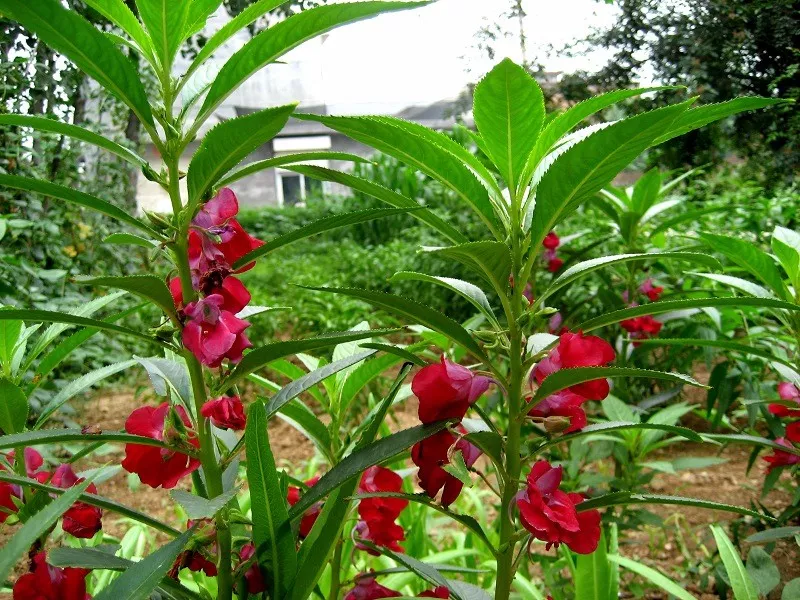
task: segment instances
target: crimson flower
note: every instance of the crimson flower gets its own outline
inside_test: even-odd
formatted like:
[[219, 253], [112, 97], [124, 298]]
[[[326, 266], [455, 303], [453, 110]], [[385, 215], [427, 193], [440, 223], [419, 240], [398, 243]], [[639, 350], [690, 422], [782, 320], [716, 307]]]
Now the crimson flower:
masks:
[[654, 302], [657, 301], [664, 290], [664, 288], [660, 286], [654, 286], [651, 278], [647, 278], [641, 285], [638, 289], [641, 293], [646, 295], [649, 299], [649, 300]]
[[[227, 275], [223, 277], [218, 271], [213, 274], [220, 275], [219, 279], [213, 282], [209, 280], [201, 283], [200, 288], [206, 295], [216, 294], [221, 295], [223, 299], [221, 309], [235, 314], [240, 312], [251, 301], [251, 296], [249, 292], [242, 282], [236, 277]], [[175, 277], [169, 280], [169, 289], [176, 307], [179, 308], [183, 306], [183, 297], [180, 279], [179, 277]]]
[[450, 447], [454, 447], [454, 451], [461, 451], [466, 465], [470, 467], [475, 463], [481, 454], [480, 450], [463, 438], [456, 439], [454, 435], [447, 430], [443, 430], [426, 439], [419, 442], [412, 447], [411, 455], [413, 463], [419, 467], [418, 474], [420, 485], [429, 496], [434, 499], [442, 489], [441, 504], [445, 507], [449, 506], [458, 496], [463, 487], [463, 483], [458, 479], [445, 471], [442, 467], [450, 463], [449, 456]]
[[470, 406], [487, 390], [491, 380], [487, 377], [476, 375], [468, 369], [450, 361], [442, 355], [441, 362], [426, 366], [417, 373], [412, 382], [412, 390], [419, 400], [419, 419], [423, 424], [448, 419], [462, 419]]
[[[542, 360], [537, 364], [531, 375], [540, 385], [547, 376], [563, 368], [588, 367], [603, 366], [615, 360], [615, 352], [609, 343], [597, 336], [585, 335], [581, 332], [574, 334], [566, 331], [560, 337], [558, 345]], [[568, 390], [589, 400], [602, 400], [607, 396], [610, 390], [607, 379], [598, 379], [571, 386]]]
[[564, 417], [569, 419], [569, 425], [562, 431], [565, 433], [570, 433], [581, 429], [587, 425], [587, 416], [581, 405], [588, 400], [584, 397], [574, 393], [567, 389], [552, 394], [536, 404], [528, 413], [529, 416], [547, 419], [550, 417]]
[[[267, 583], [257, 563], [253, 563], [245, 573], [244, 576], [249, 594], [258, 594], [267, 590]], [[251, 543], [247, 543], [240, 549], [240, 559], [243, 564], [248, 561], [255, 555], [255, 546]]]
[[527, 487], [517, 495], [517, 504], [523, 526], [537, 539], [547, 542], [546, 549], [565, 543], [572, 551], [581, 554], [590, 554], [597, 548], [601, 533], [600, 526], [600, 513], [596, 510], [577, 512], [575, 507], [584, 500], [582, 495], [574, 493], [567, 494], [559, 489], [562, 478], [563, 467], [552, 467], [545, 459], [535, 463], [527, 478]]
[[[360, 499], [358, 510], [360, 519], [355, 528], [358, 538], [369, 541], [378, 546], [386, 547], [395, 551], [402, 552], [402, 547], [397, 543], [405, 539], [404, 530], [395, 521], [408, 504], [407, 500], [399, 498], [387, 498], [378, 497]], [[402, 492], [402, 478], [392, 470], [379, 466], [371, 466], [364, 472], [359, 487], [359, 493], [394, 492]], [[378, 552], [364, 545], [357, 542], [356, 547], [377, 556]]]
[[216, 563], [208, 559], [198, 550], [186, 550], [179, 555], [169, 573], [170, 578], [177, 579], [180, 569], [186, 568], [194, 572], [201, 572], [210, 577], [214, 577], [218, 574]]
[[374, 577], [359, 577], [356, 581], [355, 587], [345, 596], [344, 600], [375, 600], [383, 598], [399, 597], [403, 596], [400, 593], [385, 587], [377, 583]]
[[[322, 503], [318, 502], [308, 509], [302, 516], [299, 527], [299, 534], [302, 539], [308, 536], [322, 510]], [[290, 486], [287, 491], [287, 501], [290, 506], [294, 506], [301, 498], [301, 491], [299, 487]], [[321, 479], [317, 476], [309, 479], [305, 482], [308, 487], [312, 487]]]
[[244, 430], [246, 423], [246, 418], [243, 405], [239, 396], [222, 396], [205, 402], [201, 408], [201, 415], [206, 418], [210, 419], [213, 425], [219, 428], [235, 430]]
[[33, 559], [33, 566], [31, 572], [24, 574], [18, 579], [13, 588], [13, 600], [87, 600], [91, 597], [87, 594], [85, 578], [91, 572], [87, 569], [75, 568], [59, 568], [50, 566], [46, 562], [46, 556], [44, 552], [39, 552]]
[[547, 270], [552, 273], [559, 271], [563, 267], [564, 262], [561, 258], [555, 257], [548, 259], [547, 266]]
[[[162, 487], [166, 489], [174, 488], [180, 479], [197, 469], [200, 465], [200, 461], [176, 450], [130, 443], [125, 446], [126, 457], [121, 464], [124, 469], [138, 475], [142, 482], [154, 488]], [[126, 420], [125, 432], [158, 440], [171, 439], [177, 434], [173, 425], [166, 423], [171, 406], [165, 402], [157, 407], [147, 406], [141, 407], [133, 411]], [[187, 431], [187, 436], [183, 441], [198, 449], [199, 443], [195, 434], [191, 427], [191, 423], [184, 408], [178, 405], [175, 410]]]
[[184, 346], [192, 352], [202, 364], [211, 367], [218, 367], [225, 358], [235, 362], [241, 361], [243, 350], [253, 347], [244, 332], [251, 324], [238, 318], [231, 312], [223, 309], [225, 298], [219, 294], [213, 294], [186, 306], [185, 313], [189, 319], [184, 327], [182, 337]]
[[[102, 509], [79, 501], [74, 503], [63, 515], [62, 526], [63, 530], [77, 538], [90, 539], [102, 528]], [[49, 480], [52, 485], [64, 489], [70, 488], [84, 481], [84, 478], [77, 477], [70, 464], [61, 464], [55, 471], [51, 477], [48, 473], [41, 472], [36, 475], [37, 479], [42, 482]], [[86, 488], [88, 493], [97, 494], [97, 489], [93, 483]]]
[[792, 417], [790, 418], [800, 417], [800, 388], [789, 382], [782, 382], [778, 384], [778, 392], [781, 399], [787, 401], [793, 401], [799, 405], [799, 409], [793, 409], [781, 404], [770, 404], [768, 407], [769, 412], [779, 417]]
[[[23, 495], [21, 488], [16, 485], [4, 482], [0, 482], [0, 524], [4, 523], [10, 514], [17, 512], [18, 508], [15, 499], [21, 502]], [[24, 450], [25, 464], [28, 477], [34, 477], [39, 469], [43, 466], [44, 462], [42, 457], [34, 448], [26, 447]], [[15, 455], [13, 450], [4, 455], [9, 463], [13, 463]], [[0, 463], [0, 471], [5, 470], [4, 466]]]
[[[777, 467], [800, 464], [800, 457], [796, 454], [775, 449], [772, 454], [763, 458], [764, 461], [768, 463], [767, 474]], [[800, 444], [800, 420], [787, 425], [785, 436], [775, 440], [776, 443], [790, 449], [796, 449], [795, 444]]]
[[444, 586], [438, 586], [432, 590], [427, 590], [420, 593], [418, 597], [424, 597], [445, 599], [449, 598], [450, 592], [448, 588]]
[[[629, 332], [631, 339], [646, 339], [658, 335], [664, 324], [649, 315], [642, 316], [624, 320], [620, 322], [621, 327]], [[635, 341], [634, 346], [638, 345]]]
[[543, 242], [543, 246], [548, 250], [553, 250], [557, 249], [560, 245], [560, 239], [554, 231], [550, 231], [544, 239]]

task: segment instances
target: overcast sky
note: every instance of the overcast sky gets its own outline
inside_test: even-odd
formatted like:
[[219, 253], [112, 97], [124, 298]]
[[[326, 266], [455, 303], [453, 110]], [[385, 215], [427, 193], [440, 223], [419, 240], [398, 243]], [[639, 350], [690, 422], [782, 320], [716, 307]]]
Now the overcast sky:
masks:
[[[384, 108], [423, 104], [457, 96], [467, 82], [476, 80], [492, 66], [474, 50], [476, 32], [485, 24], [499, 20], [510, 4], [509, 0], [440, 0], [434, 4], [418, 9], [385, 15], [340, 28], [331, 33], [324, 45], [326, 99], [328, 104], [350, 112], [370, 112], [370, 105], [379, 105]], [[617, 8], [596, 0], [526, 0], [525, 7], [528, 14], [525, 25], [529, 43], [528, 59], [535, 58], [549, 70], [562, 71], [596, 67], [604, 63], [608, 55], [601, 51], [585, 57], [548, 56], [545, 52], [549, 46], [559, 47], [585, 35], [591, 27], [613, 23]], [[520, 58], [517, 39], [507, 41], [505, 47], [499, 48], [498, 57]]]

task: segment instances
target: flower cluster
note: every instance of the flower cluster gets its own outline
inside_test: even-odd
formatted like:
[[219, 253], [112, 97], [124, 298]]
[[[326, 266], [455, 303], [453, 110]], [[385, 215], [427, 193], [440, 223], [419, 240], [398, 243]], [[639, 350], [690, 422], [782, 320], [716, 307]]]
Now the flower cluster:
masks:
[[[775, 468], [800, 464], [800, 455], [790, 452], [774, 449], [771, 455], [764, 457], [763, 460], [768, 463], [767, 472], [771, 472]], [[786, 425], [784, 436], [776, 439], [776, 444], [794, 450], [800, 449], [800, 419]], [[788, 402], [794, 402], [800, 405], [800, 389], [794, 384], [787, 382], [783, 382], [778, 385], [778, 391], [781, 399]], [[783, 418], [800, 418], [800, 408], [795, 409], [781, 404], [769, 404], [768, 411], [774, 415]]]
[[562, 242], [554, 231], [550, 231], [542, 242], [545, 249], [544, 258], [547, 263], [547, 270], [553, 274], [562, 268], [564, 261], [557, 256], [556, 251]]
[[[316, 503], [304, 513], [301, 519], [299, 527], [299, 535], [301, 539], [308, 536], [316, 521], [322, 509], [322, 502]], [[294, 506], [301, 499], [301, 489], [298, 487], [290, 486], [287, 491], [287, 501], [290, 506]], [[305, 481], [306, 486], [313, 487], [319, 481], [319, 477], [317, 476]]]
[[[357, 579], [355, 587], [345, 596], [344, 600], [377, 600], [383, 598], [401, 597], [403, 594], [385, 587], [378, 583], [373, 576], [365, 575]], [[449, 595], [449, 589], [444, 586], [437, 586], [436, 588], [422, 592], [417, 597], [422, 597], [448, 599]]]
[[242, 402], [239, 396], [225, 396], [207, 401], [201, 408], [201, 415], [210, 420], [213, 425], [219, 428], [239, 431], [244, 429], [246, 424], [246, 417]]
[[547, 542], [546, 548], [557, 547], [563, 542], [573, 551], [580, 554], [590, 554], [596, 550], [601, 533], [599, 511], [593, 510], [578, 512], [575, 507], [585, 500], [580, 494], [563, 492], [559, 489], [562, 479], [563, 467], [553, 467], [545, 459], [535, 463], [528, 476], [526, 488], [519, 493], [516, 500], [523, 526], [532, 533], [534, 538]]
[[[419, 419], [425, 424], [447, 419], [462, 420], [468, 409], [488, 388], [491, 382], [489, 378], [475, 374], [467, 368], [451, 362], [443, 356], [440, 363], [426, 366], [417, 373], [412, 382], [412, 390], [419, 400]], [[461, 452], [465, 463], [468, 467], [472, 466], [481, 454], [480, 450], [463, 438], [456, 436], [448, 430], [443, 430], [414, 445], [411, 453], [412, 461], [419, 467], [418, 476], [422, 489], [433, 498], [442, 490], [441, 504], [446, 507], [460, 495], [463, 484], [460, 480], [446, 472], [442, 467], [450, 463], [450, 452]]]
[[[528, 415], [544, 423], [548, 430], [572, 432], [582, 428], [588, 423], [582, 404], [590, 400], [600, 401], [608, 396], [610, 389], [607, 379], [598, 379], [575, 385], [546, 397], [531, 408]], [[615, 353], [611, 345], [599, 337], [577, 333], [566, 332], [560, 335], [558, 345], [542, 360], [535, 367], [531, 375], [533, 381], [540, 385], [551, 374], [564, 368], [587, 367], [595, 367], [607, 365], [615, 359]]]
[[46, 556], [44, 552], [39, 552], [34, 556], [30, 572], [23, 575], [18, 579], [13, 588], [13, 600], [87, 600], [91, 597], [86, 593], [86, 577], [90, 571], [82, 568], [59, 568], [48, 565], [46, 561]]
[[147, 406], [141, 407], [133, 411], [125, 422], [125, 429], [127, 433], [138, 435], [161, 441], [169, 442], [171, 449], [132, 443], [125, 444], [125, 457], [121, 464], [125, 470], [137, 474], [142, 482], [154, 488], [162, 487], [166, 489], [174, 488], [180, 479], [197, 469], [200, 465], [199, 460], [181, 452], [180, 448], [193, 451], [199, 448], [199, 443], [186, 411], [182, 406], [172, 407], [166, 401], [157, 407]]
[[[658, 335], [664, 324], [657, 320], [651, 315], [643, 315], [643, 316], [627, 319], [620, 322], [621, 327], [628, 332], [630, 338], [635, 340], [640, 339], [647, 339]], [[660, 297], [665, 288], [654, 285], [652, 278], [647, 278], [640, 286], [637, 291], [648, 298], [651, 303], [657, 301]], [[630, 299], [627, 289], [622, 295], [624, 301], [628, 303]], [[638, 306], [638, 302], [634, 301], [629, 304], [630, 307]], [[634, 342], [634, 346], [638, 346], [638, 342]]]
[[178, 276], [168, 282], [174, 301], [184, 323], [182, 337], [184, 346], [192, 352], [203, 365], [217, 368], [225, 358], [235, 363], [241, 360], [243, 351], [253, 346], [244, 332], [251, 323], [236, 316], [249, 302], [252, 297], [242, 282], [232, 274], [251, 269], [253, 262], [235, 271], [233, 266], [237, 261], [264, 244], [246, 233], [235, 217], [238, 212], [238, 202], [232, 189], [224, 188], [213, 198], [205, 203], [193, 220], [188, 237], [188, 255], [193, 289], [200, 293], [200, 299], [184, 305], [183, 291]]
[[[378, 546], [385, 547], [397, 552], [402, 552], [403, 548], [397, 543], [405, 539], [404, 530], [395, 521], [408, 504], [408, 500], [390, 497], [361, 498], [358, 508], [359, 520], [355, 528], [356, 538], [369, 541]], [[393, 492], [398, 493], [402, 491], [402, 478], [392, 470], [379, 466], [372, 466], [365, 471], [359, 484], [359, 493]], [[355, 546], [376, 556], [380, 554], [374, 550], [357, 542]]]

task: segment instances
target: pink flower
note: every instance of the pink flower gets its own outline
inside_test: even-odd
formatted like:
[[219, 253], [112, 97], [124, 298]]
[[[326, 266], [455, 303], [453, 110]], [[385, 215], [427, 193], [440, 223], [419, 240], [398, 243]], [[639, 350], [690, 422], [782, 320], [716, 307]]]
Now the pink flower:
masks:
[[89, 600], [90, 596], [86, 592], [86, 585], [85, 578], [91, 572], [87, 569], [75, 568], [61, 568], [53, 567], [47, 564], [45, 552], [40, 552], [34, 556], [32, 570], [18, 579], [13, 588], [13, 600]]
[[243, 430], [246, 424], [246, 418], [242, 402], [239, 396], [224, 396], [205, 402], [201, 409], [202, 416], [211, 420], [212, 424], [222, 429]]
[[[258, 594], [267, 590], [267, 585], [264, 577], [257, 563], [253, 563], [245, 573], [244, 576], [249, 594]], [[240, 559], [243, 564], [251, 559], [255, 553], [255, 546], [251, 543], [247, 543], [240, 549]]]
[[[778, 384], [778, 392], [781, 399], [785, 401], [791, 401], [797, 403], [800, 407], [800, 389], [796, 386], [789, 382], [782, 382]], [[793, 409], [781, 404], [773, 404], [768, 405], [769, 412], [779, 417], [789, 417], [793, 418], [800, 417], [800, 408]]]
[[560, 239], [554, 231], [550, 231], [544, 239], [543, 242], [543, 246], [548, 250], [554, 250], [559, 247], [560, 243]]
[[400, 593], [385, 587], [377, 583], [374, 577], [359, 577], [356, 581], [355, 587], [345, 596], [344, 600], [377, 600], [382, 598], [401, 597]]
[[233, 191], [229, 188], [222, 188], [215, 197], [204, 204], [193, 220], [192, 223], [198, 227], [207, 230], [224, 225], [230, 219], [236, 216], [239, 210], [238, 201]]
[[658, 300], [664, 289], [663, 287], [658, 287], [654, 286], [651, 278], [647, 278], [641, 285], [638, 289], [641, 293], [646, 294], [649, 300], [654, 302]]
[[565, 417], [569, 419], [569, 424], [563, 433], [570, 433], [581, 429], [586, 426], [587, 422], [586, 414], [581, 405], [588, 400], [583, 397], [576, 394], [567, 389], [559, 391], [539, 402], [529, 411], [528, 415], [532, 417], [537, 417], [545, 419], [549, 417]]
[[527, 488], [518, 494], [517, 504], [523, 526], [537, 539], [547, 542], [547, 549], [564, 543], [573, 551], [580, 554], [590, 554], [596, 549], [601, 535], [599, 510], [591, 510], [579, 513], [575, 507], [585, 499], [579, 494], [568, 494], [558, 489], [562, 479], [562, 467], [553, 467], [544, 459], [534, 465], [527, 478]]
[[559, 334], [567, 331], [562, 328], [563, 318], [560, 312], [555, 312], [551, 317], [548, 322], [548, 329], [551, 334]]
[[[322, 509], [322, 502], [318, 502], [308, 509], [302, 516], [299, 527], [299, 534], [301, 538], [307, 537], [311, 531]], [[287, 489], [287, 501], [290, 506], [294, 506], [300, 499], [302, 495], [300, 488], [292, 486]], [[320, 477], [313, 477], [305, 482], [308, 487], [312, 487], [319, 481]]]
[[468, 369], [452, 362], [442, 356], [441, 362], [426, 366], [417, 373], [412, 382], [412, 390], [419, 400], [419, 418], [423, 424], [448, 419], [462, 419], [470, 406], [487, 390], [490, 383], [490, 378], [476, 375]]
[[[126, 444], [125, 449], [126, 456], [122, 463], [122, 467], [129, 472], [137, 474], [142, 482], [154, 488], [162, 487], [166, 489], [174, 488], [180, 479], [197, 469], [200, 465], [199, 461], [175, 450], [137, 444]], [[170, 439], [176, 435], [172, 425], [167, 423], [167, 417], [171, 406], [166, 401], [157, 407], [143, 406], [133, 411], [126, 421], [125, 432], [158, 440]], [[187, 431], [188, 437], [183, 442], [199, 449], [199, 443], [191, 427], [191, 423], [185, 410], [181, 405], [174, 408]]]
[[[217, 294], [224, 298], [220, 308], [234, 314], [238, 313], [245, 308], [252, 298], [245, 285], [237, 278], [229, 275], [223, 277], [219, 271], [214, 271], [207, 275], [207, 280], [200, 280], [200, 290], [207, 295]], [[174, 276], [169, 282], [169, 289], [176, 307], [181, 308], [183, 304], [183, 297], [180, 279]], [[211, 276], [219, 276], [218, 280], [212, 281]]]
[[214, 294], [187, 305], [185, 311], [189, 319], [184, 328], [182, 337], [184, 346], [192, 352], [203, 365], [217, 368], [225, 357], [233, 362], [241, 361], [243, 349], [253, 347], [244, 332], [251, 324], [236, 317], [233, 313], [222, 308], [225, 300], [221, 294]]
[[[584, 334], [580, 332], [576, 334], [565, 332], [560, 337], [559, 343], [556, 348], [551, 351], [549, 355], [537, 364], [532, 374], [537, 383], [541, 384], [547, 376], [563, 368], [588, 367], [603, 366], [615, 360], [615, 353], [610, 344], [598, 337]], [[569, 390], [589, 400], [602, 400], [607, 396], [610, 390], [607, 379], [598, 379], [571, 386]]]
[[419, 467], [418, 474], [420, 485], [427, 495], [434, 499], [442, 489], [441, 503], [445, 508], [455, 501], [463, 487], [463, 483], [458, 479], [445, 471], [442, 466], [450, 464], [449, 455], [450, 448], [454, 446], [454, 451], [461, 451], [467, 467], [471, 467], [477, 460], [481, 454], [480, 450], [463, 438], [458, 439], [447, 430], [443, 430], [426, 439], [419, 442], [412, 447], [411, 455], [413, 463]]
[[[399, 498], [383, 498], [378, 497], [360, 499], [358, 510], [360, 519], [356, 526], [356, 533], [358, 538], [369, 541], [378, 546], [385, 547], [398, 552], [403, 552], [402, 547], [397, 543], [405, 539], [404, 530], [395, 521], [408, 504], [407, 500]], [[402, 478], [392, 470], [379, 466], [371, 466], [364, 472], [359, 487], [359, 493], [394, 492], [402, 492]], [[379, 553], [364, 545], [356, 542], [357, 547], [377, 556]]]
[[[23, 497], [23, 493], [19, 486], [4, 482], [0, 482], [0, 524], [4, 523], [10, 514], [15, 513], [18, 511], [17, 502], [21, 503]], [[25, 463], [27, 475], [32, 478], [36, 476], [36, 472], [43, 466], [44, 462], [42, 457], [34, 448], [26, 447], [24, 451]], [[15, 457], [15, 453], [13, 450], [4, 455], [9, 463], [13, 464]], [[0, 463], [0, 471], [6, 470]]]

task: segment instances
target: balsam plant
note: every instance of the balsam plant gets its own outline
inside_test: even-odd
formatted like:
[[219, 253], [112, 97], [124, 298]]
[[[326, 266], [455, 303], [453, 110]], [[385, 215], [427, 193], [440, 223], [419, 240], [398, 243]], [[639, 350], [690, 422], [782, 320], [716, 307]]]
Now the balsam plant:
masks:
[[[697, 298], [630, 308], [599, 316], [558, 337], [543, 332], [553, 292], [606, 265], [651, 258], [650, 254], [610, 256], [574, 265], [543, 287], [533, 270], [545, 238], [561, 219], [592, 197], [639, 154], [654, 145], [728, 115], [777, 103], [773, 99], [747, 98], [695, 109], [691, 100], [589, 130], [571, 131], [594, 112], [649, 90], [625, 90], [596, 97], [546, 121], [541, 89], [525, 71], [508, 60], [499, 64], [475, 90], [476, 140], [502, 177], [498, 180], [465, 148], [444, 135], [393, 118], [310, 117], [418, 168], [454, 192], [486, 225], [486, 238], [473, 240], [408, 197], [353, 175], [297, 164], [310, 156], [269, 159], [237, 169], [237, 164], [286, 125], [295, 105], [269, 108], [219, 124], [206, 134], [183, 174], [178, 163], [204, 123], [239, 84], [295, 46], [338, 25], [425, 2], [368, 2], [331, 4], [294, 15], [253, 37], [225, 63], [210, 85], [193, 87], [192, 76], [235, 32], [283, 2], [258, 1], [211, 36], [182, 76], [173, 74], [173, 60], [187, 38], [201, 29], [220, 0], [137, 0], [139, 19], [119, 0], [87, 0], [121, 31], [106, 36], [56, 0], [0, 0], [0, 10], [58, 51], [134, 112], [163, 160], [163, 169], [149, 164], [132, 151], [81, 127], [44, 118], [3, 115], [0, 123], [51, 131], [97, 146], [133, 163], [168, 192], [173, 214], [139, 218], [96, 196], [45, 181], [3, 174], [0, 185], [99, 211], [125, 227], [111, 241], [152, 248], [170, 272], [167, 280], [150, 274], [84, 279], [81, 284], [117, 288], [141, 297], [161, 314], [147, 331], [75, 314], [21, 309], [0, 310], [0, 323], [49, 322], [143, 339], [163, 348], [163, 355], [142, 361], [163, 403], [134, 409], [123, 432], [30, 427], [27, 397], [12, 372], [5, 371], [1, 449], [10, 451], [0, 475], [6, 510], [23, 525], [0, 553], [0, 580], [27, 552], [31, 568], [15, 582], [15, 597], [85, 598], [88, 569], [121, 572], [94, 598], [248, 598], [297, 599], [340, 596], [339, 576], [330, 568], [346, 532], [361, 553], [386, 556], [427, 583], [427, 597], [509, 599], [514, 578], [535, 539], [586, 555], [598, 548], [601, 507], [632, 503], [690, 504], [750, 514], [754, 511], [705, 501], [620, 492], [590, 499], [560, 490], [561, 469], [547, 462], [547, 448], [602, 430], [653, 429], [700, 440], [692, 430], [665, 424], [622, 422], [586, 426], [582, 403], [609, 395], [609, 378], [640, 376], [695, 385], [686, 375], [608, 366], [615, 354], [608, 342], [587, 333], [638, 315], [684, 308], [733, 304], [796, 312], [798, 306], [784, 298]], [[420, 425], [378, 438], [409, 367], [405, 366], [387, 395], [373, 406], [359, 431], [330, 442], [330, 469], [316, 481], [294, 482], [276, 468], [267, 430], [268, 420], [321, 380], [352, 368], [369, 353], [354, 350], [284, 386], [266, 401], [242, 403], [242, 384], [253, 374], [289, 356], [391, 335], [395, 331], [358, 329], [252, 347], [246, 321], [264, 308], [249, 306], [250, 294], [238, 276], [265, 254], [315, 233], [406, 212], [434, 228], [451, 246], [425, 249], [464, 263], [488, 286], [492, 299], [474, 283], [408, 272], [397, 277], [437, 284], [466, 297], [482, 315], [483, 325], [465, 327], [410, 299], [359, 290], [336, 290], [399, 314], [453, 342], [453, 351], [415, 374], [411, 388], [420, 401]], [[343, 183], [394, 206], [329, 217], [265, 243], [248, 235], [236, 219], [238, 204], [227, 183], [278, 164], [306, 174]], [[82, 478], [68, 462], [49, 472], [34, 447], [67, 441], [97, 447], [110, 442], [125, 442], [124, 468], [152, 487], [173, 488], [191, 476], [192, 492], [172, 491], [190, 521], [179, 529], [99, 496], [91, 473]], [[427, 504], [467, 528], [495, 559], [493, 572], [480, 587], [445, 577], [439, 569], [401, 553], [398, 515], [410, 501]], [[137, 563], [96, 547], [40, 552], [57, 521], [75, 537], [88, 539], [98, 530], [98, 509], [118, 512], [164, 533], [171, 540]], [[472, 471], [480, 471], [497, 496], [498, 512], [491, 538], [473, 518], [449, 510]], [[383, 465], [410, 449], [425, 496], [401, 493], [398, 475]], [[398, 596], [366, 573], [345, 598]], [[340, 436], [347, 396], [337, 390], [332, 396], [330, 436]], [[118, 45], [133, 47], [157, 82], [150, 90]], [[372, 348], [419, 364], [413, 349], [381, 343]], [[715, 266], [704, 254], [662, 253], [659, 257]], [[236, 485], [242, 450], [246, 461], [247, 493]], [[358, 496], [358, 522], [352, 533], [342, 531]], [[325, 439], [305, 408], [293, 414]], [[483, 399], [491, 386], [498, 401], [490, 408]], [[451, 360], [470, 356], [470, 369]], [[176, 580], [186, 568], [197, 576]], [[475, 466], [483, 454], [491, 467]], [[345, 158], [324, 152], [312, 158]], [[327, 570], [327, 591], [318, 585]], [[472, 409], [480, 420], [463, 419]]]

